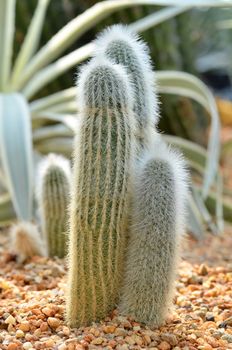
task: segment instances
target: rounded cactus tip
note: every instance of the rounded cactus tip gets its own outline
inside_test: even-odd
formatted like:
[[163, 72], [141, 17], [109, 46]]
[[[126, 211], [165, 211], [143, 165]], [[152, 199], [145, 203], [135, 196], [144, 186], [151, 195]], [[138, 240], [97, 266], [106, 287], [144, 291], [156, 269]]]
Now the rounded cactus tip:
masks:
[[42, 239], [37, 226], [30, 222], [23, 221], [15, 224], [10, 228], [10, 237], [12, 250], [16, 253], [18, 262], [22, 263], [28, 259], [36, 255], [41, 256], [45, 256], [46, 252], [45, 245]]
[[[139, 35], [131, 30], [128, 26], [122, 25], [114, 25], [105, 29], [97, 38], [94, 43], [95, 47], [94, 56], [102, 55], [106, 57], [114, 63], [118, 64], [122, 64], [131, 75], [133, 84], [136, 91], [136, 103], [134, 107], [138, 114], [146, 114], [147, 118], [153, 123], [157, 124], [159, 119], [159, 102], [157, 97], [156, 78], [153, 70], [149, 47], [147, 45], [139, 36]], [[137, 96], [140, 90], [141, 95]]]
[[40, 174], [38, 174], [44, 176], [51, 167], [58, 167], [63, 170], [67, 177], [70, 177], [71, 173], [70, 166], [70, 161], [66, 158], [61, 155], [53, 153], [49, 153], [47, 156], [43, 157], [39, 164], [38, 170]]
[[44, 179], [48, 173], [55, 168], [59, 169], [59, 171], [62, 171], [67, 179], [71, 179], [71, 170], [70, 161], [66, 158], [61, 155], [53, 153], [49, 153], [47, 156], [43, 157], [38, 166], [37, 171], [37, 182], [36, 180], [37, 186], [37, 191], [36, 196], [37, 194], [37, 199], [39, 199], [41, 192], [41, 191], [43, 184]]
[[99, 55], [83, 66], [78, 75], [77, 80], [77, 87], [78, 105], [81, 111], [85, 111], [89, 108], [98, 108], [115, 107], [119, 108], [119, 103], [121, 104], [121, 108], [128, 110], [132, 109], [133, 103], [133, 92], [131, 86], [132, 84], [130, 76], [122, 65], [112, 63], [111, 61], [101, 55]]
[[105, 55], [107, 51], [110, 46], [120, 42], [128, 45], [128, 47], [133, 47], [133, 48], [144, 63], [148, 64], [148, 67], [144, 67], [147, 68], [152, 69], [152, 63], [150, 57], [150, 51], [148, 46], [140, 37], [137, 33], [132, 30], [126, 25], [117, 24], [108, 27], [100, 33], [97, 37], [94, 42], [95, 49], [94, 52], [94, 56]]

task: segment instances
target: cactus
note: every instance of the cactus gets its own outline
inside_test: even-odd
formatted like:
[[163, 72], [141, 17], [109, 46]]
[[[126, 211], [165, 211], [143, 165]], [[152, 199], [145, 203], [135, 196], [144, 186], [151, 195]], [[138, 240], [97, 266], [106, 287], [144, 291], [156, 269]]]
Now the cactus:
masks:
[[46, 250], [38, 229], [36, 225], [29, 222], [19, 222], [11, 227], [10, 230], [11, 245], [12, 249], [17, 256], [17, 260], [20, 264], [24, 262], [28, 259], [36, 255], [41, 256], [46, 256]]
[[138, 35], [129, 30], [126, 26], [120, 25], [115, 25], [108, 28], [99, 35], [95, 42], [96, 51], [95, 52], [96, 55], [102, 54], [115, 63], [123, 65], [126, 69], [131, 78], [135, 98], [133, 107], [135, 116], [137, 123], [136, 134], [136, 138], [140, 147], [138, 147], [138, 152], [144, 149], [144, 145], [149, 145], [150, 139], [150, 128], [158, 123], [159, 115], [158, 103], [155, 85], [155, 80], [149, 55], [149, 50], [147, 46], [143, 41], [139, 39]]
[[[133, 316], [136, 321], [143, 322], [150, 325], [155, 326], [161, 325], [165, 319], [171, 302], [173, 291], [173, 284], [175, 277], [175, 272], [178, 260], [178, 248], [184, 228], [185, 206], [187, 194], [187, 176], [183, 159], [177, 152], [169, 148], [160, 139], [153, 146], [151, 145], [152, 150], [142, 159], [133, 180], [132, 207], [131, 229], [127, 252], [127, 258], [124, 279], [120, 304], [120, 311], [124, 314]], [[155, 149], [155, 156], [152, 155]]]
[[80, 124], [74, 151], [74, 176], [71, 193], [70, 233], [68, 285], [66, 311], [67, 323], [72, 326], [84, 325], [104, 318], [116, 305], [122, 273], [127, 224], [129, 175], [130, 159], [133, 140], [133, 119], [132, 112], [133, 98], [127, 74], [123, 67], [112, 63], [102, 57], [94, 59], [83, 68], [78, 81], [78, 95], [80, 110]]
[[41, 161], [38, 172], [38, 181], [37, 196], [39, 213], [41, 220], [43, 234], [47, 244], [48, 255], [51, 257], [56, 256], [62, 258], [66, 255], [67, 229], [68, 212], [67, 207], [69, 202], [70, 184], [70, 178], [71, 174], [69, 161], [60, 155], [50, 154]]

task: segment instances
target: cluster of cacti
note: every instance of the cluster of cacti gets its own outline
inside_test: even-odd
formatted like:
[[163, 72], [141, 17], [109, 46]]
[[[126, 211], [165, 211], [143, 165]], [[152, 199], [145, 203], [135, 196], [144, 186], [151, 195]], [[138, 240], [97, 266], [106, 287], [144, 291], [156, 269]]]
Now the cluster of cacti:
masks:
[[[156, 130], [159, 114], [158, 101], [147, 46], [124, 26], [114, 26], [102, 33], [95, 43], [96, 51], [91, 61], [84, 66], [79, 75], [77, 84], [78, 92], [79, 121], [74, 144], [74, 165], [72, 182], [69, 161], [60, 156], [51, 154], [42, 161], [38, 177], [37, 198], [40, 218], [48, 255], [63, 258], [66, 254], [66, 243], [68, 236], [68, 275], [66, 309], [66, 317], [68, 324], [75, 327], [85, 325], [103, 318], [118, 304], [120, 313], [131, 316], [136, 320], [153, 326], [162, 324], [165, 319], [172, 300], [174, 279], [179, 255], [179, 246], [184, 229], [185, 209], [187, 194], [187, 175], [183, 158], [179, 153], [166, 145]], [[42, 241], [35, 226], [24, 223], [13, 228], [12, 235], [15, 249], [21, 261], [35, 254], [44, 255]], [[34, 231], [35, 241], [31, 238]]]
[[[41, 160], [38, 167], [36, 195], [40, 223], [20, 222], [13, 226], [10, 231], [12, 248], [19, 262], [23, 262], [35, 255], [64, 258], [67, 252], [68, 211], [70, 192], [71, 169], [69, 160], [60, 155], [50, 154]], [[42, 226], [42, 235], [40, 235], [39, 226]]]
[[175, 268], [178, 255], [178, 245], [183, 229], [185, 200], [187, 195], [185, 166], [181, 156], [163, 144], [155, 128], [158, 120], [158, 103], [153, 80], [153, 75], [147, 48], [136, 36], [123, 26], [114, 26], [104, 32], [95, 42], [96, 50], [95, 57], [82, 69], [78, 79], [78, 101], [80, 123], [76, 137], [74, 157], [74, 173], [71, 191], [68, 289], [66, 314], [67, 322], [72, 326], [78, 326], [100, 320], [119, 303], [121, 313], [132, 315], [136, 320], [155, 325], [161, 324], [165, 318], [173, 289], [172, 285], [175, 275]]
[[[69, 214], [69, 229], [68, 262], [69, 266], [66, 315], [67, 322], [72, 326], [80, 326], [102, 319], [118, 304], [121, 313], [132, 316], [137, 321], [152, 325], [160, 325], [165, 319], [171, 303], [180, 242], [184, 227], [185, 208], [187, 193], [187, 176], [183, 157], [164, 143], [156, 129], [159, 116], [158, 100], [156, 95], [152, 69], [146, 45], [124, 26], [114, 26], [102, 33], [95, 43], [96, 49], [95, 56], [81, 71], [78, 78], [78, 92], [79, 122], [75, 141], [73, 179], [70, 181], [71, 174], [69, 161], [60, 156], [51, 154], [42, 161], [38, 178], [37, 199], [43, 234], [49, 257], [57, 256], [62, 258], [66, 255], [67, 227]], [[21, 262], [34, 254], [45, 255], [41, 238], [35, 226], [25, 223], [12, 228], [13, 244]]]
[[39, 214], [41, 222], [43, 237], [46, 242], [47, 250], [48, 255], [52, 257], [55, 256], [62, 258], [66, 255], [67, 247], [68, 210], [69, 197], [70, 193], [70, 181], [71, 173], [69, 161], [60, 155], [50, 154], [42, 160], [39, 166], [38, 175], [37, 192], [36, 190]]
[[132, 92], [126, 73], [122, 67], [112, 63], [103, 57], [93, 59], [81, 72], [78, 82], [78, 93], [80, 113], [80, 124], [78, 134], [76, 138], [74, 156], [74, 174], [72, 183], [71, 198], [69, 260], [68, 292], [67, 301], [67, 320], [71, 326], [80, 326], [102, 318], [113, 309], [117, 300], [121, 278], [126, 237], [128, 204], [130, 164], [134, 130], [132, 108], [133, 103]]

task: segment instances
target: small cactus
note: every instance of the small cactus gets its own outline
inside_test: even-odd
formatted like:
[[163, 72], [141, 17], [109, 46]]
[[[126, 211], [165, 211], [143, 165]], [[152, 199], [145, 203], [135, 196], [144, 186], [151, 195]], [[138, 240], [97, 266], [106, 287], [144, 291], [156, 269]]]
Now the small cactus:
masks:
[[130, 158], [133, 140], [132, 94], [127, 75], [123, 67], [114, 64], [102, 58], [94, 59], [83, 68], [78, 81], [78, 101], [80, 109], [80, 125], [76, 139], [74, 154], [74, 177], [72, 185], [71, 198], [69, 257], [69, 263], [66, 318], [69, 325], [75, 327], [93, 322], [102, 319], [115, 307], [119, 292], [119, 285], [121, 281], [126, 233]]
[[11, 227], [10, 230], [11, 247], [13, 251], [17, 256], [17, 261], [21, 263], [25, 262], [27, 259], [32, 257], [36, 255], [41, 256], [46, 256], [46, 250], [38, 229], [36, 225], [29, 222], [19, 222]]
[[64, 257], [66, 253], [67, 235], [68, 207], [70, 191], [70, 178], [71, 174], [69, 161], [62, 156], [53, 154], [50, 154], [41, 161], [38, 172], [38, 181], [37, 196], [39, 213], [41, 221], [43, 234], [47, 244], [48, 255], [52, 257], [56, 256], [60, 258]]
[[168, 309], [171, 304], [173, 292], [173, 284], [175, 277], [175, 273], [179, 255], [178, 250], [179, 245], [184, 229], [185, 207], [187, 195], [187, 176], [183, 159], [181, 155], [175, 151], [167, 147], [159, 138], [158, 142], [153, 145], [152, 149], [142, 160], [134, 176], [132, 198], [132, 214], [131, 221], [130, 236], [128, 244], [126, 265], [120, 305], [120, 310], [123, 314], [130, 315], [137, 321], [146, 323], [153, 326], [158, 326], [162, 324], [167, 314]]
[[102, 54], [114, 63], [123, 65], [130, 76], [134, 93], [134, 103], [133, 107], [136, 120], [137, 121], [136, 136], [139, 147], [137, 149], [139, 153], [150, 141], [150, 130], [158, 123], [159, 115], [158, 101], [155, 84], [155, 77], [153, 72], [148, 48], [146, 44], [140, 39], [138, 35], [131, 31], [128, 27], [121, 25], [113, 25], [102, 32], [95, 42], [95, 55]]

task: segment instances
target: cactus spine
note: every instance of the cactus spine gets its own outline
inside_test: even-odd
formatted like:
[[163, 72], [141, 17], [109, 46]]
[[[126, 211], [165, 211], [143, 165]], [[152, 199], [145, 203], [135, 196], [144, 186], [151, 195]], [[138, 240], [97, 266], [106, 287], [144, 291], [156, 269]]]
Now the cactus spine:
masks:
[[64, 257], [66, 253], [67, 237], [66, 239], [68, 213], [67, 209], [69, 201], [70, 187], [70, 178], [71, 174], [69, 161], [60, 155], [50, 154], [41, 161], [38, 173], [38, 179], [37, 198], [42, 227], [43, 234], [47, 244], [48, 255], [52, 257], [57, 255], [60, 259]]
[[106, 29], [95, 42], [96, 51], [96, 55], [103, 54], [114, 63], [123, 65], [126, 69], [131, 78], [135, 98], [133, 107], [136, 120], [137, 121], [136, 136], [139, 147], [137, 149], [139, 153], [150, 141], [149, 137], [151, 128], [158, 123], [159, 115], [158, 103], [154, 79], [155, 80], [149, 55], [149, 50], [147, 46], [143, 41], [139, 39], [138, 35], [129, 30], [126, 26], [120, 25], [115, 25]]
[[96, 58], [84, 67], [78, 81], [78, 94], [80, 110], [80, 128], [76, 139], [74, 157], [74, 176], [72, 188], [70, 224], [69, 261], [68, 283], [66, 317], [68, 324], [72, 326], [87, 324], [105, 317], [116, 305], [122, 273], [126, 230], [130, 158], [131, 154], [133, 120], [131, 116], [132, 106], [132, 95], [127, 75], [123, 68], [105, 60]]
[[184, 226], [185, 206], [187, 194], [186, 175], [184, 162], [181, 156], [176, 152], [170, 149], [160, 140], [157, 144], [152, 146], [157, 154], [153, 156], [154, 151], [149, 153], [141, 162], [133, 183], [133, 190], [132, 195], [133, 199], [132, 210], [132, 223], [129, 242], [127, 252], [127, 258], [120, 306], [120, 310], [123, 314], [130, 315], [138, 321], [154, 326], [161, 325], [165, 319], [171, 302], [173, 290], [173, 285], [178, 258], [178, 248]]

